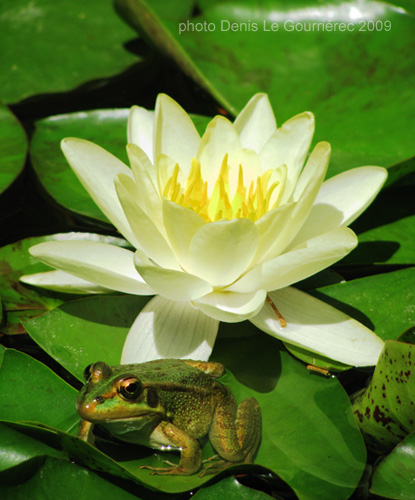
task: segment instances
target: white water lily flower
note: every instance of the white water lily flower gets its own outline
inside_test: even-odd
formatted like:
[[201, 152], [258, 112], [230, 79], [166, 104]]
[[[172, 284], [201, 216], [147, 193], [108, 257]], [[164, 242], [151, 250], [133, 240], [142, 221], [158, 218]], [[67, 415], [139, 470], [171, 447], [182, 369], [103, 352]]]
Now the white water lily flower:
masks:
[[122, 363], [139, 362], [162, 357], [188, 357], [207, 359], [211, 353], [220, 321], [239, 322], [247, 319], [271, 335], [338, 361], [353, 365], [375, 365], [383, 343], [373, 332], [338, 310], [290, 286], [328, 267], [348, 254], [357, 244], [357, 237], [347, 226], [371, 203], [386, 179], [386, 169], [371, 166], [352, 169], [324, 181], [330, 157], [330, 145], [325, 142], [318, 143], [306, 160], [314, 130], [314, 116], [307, 112], [294, 116], [278, 129], [267, 95], [256, 94], [232, 123], [221, 115], [212, 119], [201, 139], [189, 115], [167, 95], [159, 95], [154, 113], [138, 107], [132, 108], [128, 125], [128, 152], [131, 168], [95, 144], [70, 137], [62, 141], [63, 152], [80, 181], [103, 212], [137, 251], [133, 251], [107, 244], [87, 241], [56, 241], [39, 244], [30, 249], [31, 255], [60, 270], [23, 277], [23, 282], [69, 291], [117, 291], [141, 295], [155, 295], [138, 316], [129, 333], [124, 348]]

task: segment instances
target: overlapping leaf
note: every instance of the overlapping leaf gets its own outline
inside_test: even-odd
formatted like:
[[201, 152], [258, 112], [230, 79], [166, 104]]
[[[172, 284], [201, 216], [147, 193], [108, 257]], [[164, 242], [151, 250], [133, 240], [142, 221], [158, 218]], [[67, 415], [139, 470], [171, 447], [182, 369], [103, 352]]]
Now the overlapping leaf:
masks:
[[0, 193], [4, 191], [16, 178], [22, 170], [26, 156], [27, 146], [27, 141], [25, 133], [22, 127], [16, 118], [7, 107], [0, 102], [0, 137], [2, 138], [0, 144]]
[[389, 450], [400, 442], [409, 434], [415, 431], [415, 420], [414, 416], [415, 394], [414, 372], [415, 360], [415, 345], [391, 340], [385, 342], [384, 348], [377, 365], [372, 379], [367, 388], [354, 396], [353, 410], [358, 420], [361, 429], [371, 448], [381, 453]]

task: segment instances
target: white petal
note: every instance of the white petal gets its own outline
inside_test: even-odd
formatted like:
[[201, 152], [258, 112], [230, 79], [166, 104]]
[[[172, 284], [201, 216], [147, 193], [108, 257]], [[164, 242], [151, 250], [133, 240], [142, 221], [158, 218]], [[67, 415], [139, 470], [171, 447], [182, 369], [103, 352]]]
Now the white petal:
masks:
[[233, 125], [229, 120], [219, 115], [214, 117], [208, 125], [202, 138], [197, 152], [196, 159], [200, 161], [202, 177], [208, 182], [208, 193], [210, 194], [212, 191], [222, 165], [222, 162], [226, 154], [230, 155], [241, 149], [239, 137]]
[[163, 200], [163, 216], [165, 229], [171, 245], [181, 266], [186, 270], [190, 272], [190, 267], [188, 264], [188, 253], [190, 242], [197, 231], [206, 224], [202, 217], [190, 209], [181, 206], [167, 200]]
[[296, 245], [309, 238], [337, 227], [348, 225], [354, 220], [368, 207], [380, 190], [387, 176], [387, 171], [380, 167], [360, 167], [346, 171], [327, 180], [322, 184], [310, 213], [300, 232], [291, 245]]
[[240, 137], [241, 144], [243, 148], [250, 148], [259, 153], [267, 141], [276, 130], [276, 121], [267, 95], [262, 93], [255, 94], [238, 115], [234, 122], [234, 126]]
[[18, 279], [23, 283], [60, 292], [75, 294], [104, 293], [109, 293], [111, 290], [74, 276], [65, 272], [58, 270], [50, 271], [28, 275], [23, 275]]
[[132, 230], [136, 236], [139, 247], [145, 252], [147, 256], [161, 266], [173, 269], [180, 269], [173, 252], [168, 243], [150, 218], [145, 214], [136, 201], [139, 197], [134, 180], [126, 176], [121, 175], [116, 178], [115, 184], [119, 198]]
[[148, 302], [142, 310], [129, 331], [124, 346], [121, 360], [122, 364], [131, 363], [140, 363], [155, 359], [166, 358], [208, 360], [214, 345], [219, 325], [218, 321], [211, 318], [194, 308], [187, 302], [174, 302], [159, 296], [156, 296]]
[[134, 264], [134, 253], [126, 249], [103, 243], [88, 241], [52, 241], [38, 244], [29, 249], [30, 254], [42, 262], [80, 278], [110, 289], [138, 295], [151, 295], [155, 292], [146, 284], [136, 270]]
[[145, 281], [159, 294], [171, 300], [178, 301], [186, 301], [198, 298], [212, 291], [212, 286], [206, 281], [198, 277], [188, 273], [175, 270], [167, 269], [154, 266], [143, 266], [140, 261], [136, 259], [136, 268]]
[[154, 136], [154, 162], [157, 162], [159, 155], [163, 153], [178, 163], [187, 174], [190, 170], [191, 160], [195, 155], [200, 141], [200, 137], [192, 121], [188, 115], [179, 104], [165, 94], [159, 94], [156, 102]]
[[249, 293], [217, 292], [213, 292], [198, 299], [193, 301], [193, 304], [207, 315], [220, 321], [231, 323], [244, 321], [256, 315], [261, 309], [266, 298], [266, 291], [262, 290], [256, 290], [255, 292]]
[[266, 303], [258, 315], [249, 320], [260, 329], [282, 340], [312, 351], [337, 361], [354, 366], [364, 366], [375, 365], [383, 347], [383, 341], [373, 332], [357, 321], [342, 312], [310, 295], [290, 287], [267, 294], [271, 299], [287, 323], [287, 327], [282, 327], [270, 305]]
[[254, 223], [248, 219], [234, 219], [230, 221], [218, 221], [204, 225], [194, 236], [190, 243], [188, 263], [193, 273], [218, 287], [228, 285], [238, 278], [249, 266], [257, 250], [258, 240], [258, 234]]
[[307, 278], [324, 269], [330, 266], [341, 259], [357, 246], [357, 238], [353, 231], [348, 228], [339, 228], [309, 240], [299, 247], [297, 247], [290, 251], [262, 264], [262, 277], [261, 288], [268, 290], [274, 290], [286, 287], [292, 284]]
[[260, 154], [261, 161], [264, 171], [277, 166], [285, 164], [287, 167], [287, 184], [282, 202], [289, 200], [302, 168], [311, 142], [314, 131], [314, 116], [310, 112], [306, 112], [293, 117], [285, 122], [273, 135], [264, 146]]
[[149, 111], [141, 107], [133, 106], [130, 111], [127, 130], [128, 138], [128, 143], [135, 144], [143, 150], [152, 163], [153, 161], [153, 144], [154, 122], [154, 111]]
[[290, 251], [254, 267], [240, 279], [225, 289], [231, 291], [247, 293], [259, 288], [267, 290], [274, 290], [286, 287], [302, 280], [330, 266], [348, 254], [357, 244], [357, 236], [348, 228], [339, 228], [309, 240], [302, 245]]
[[83, 186], [88, 192], [96, 204], [127, 240], [134, 246], [136, 246], [136, 241], [124, 214], [116, 193], [114, 185], [114, 180], [115, 176], [121, 173], [132, 177], [132, 172], [125, 164], [105, 150], [89, 141], [73, 138], [65, 138], [61, 143], [62, 150], [67, 160]]

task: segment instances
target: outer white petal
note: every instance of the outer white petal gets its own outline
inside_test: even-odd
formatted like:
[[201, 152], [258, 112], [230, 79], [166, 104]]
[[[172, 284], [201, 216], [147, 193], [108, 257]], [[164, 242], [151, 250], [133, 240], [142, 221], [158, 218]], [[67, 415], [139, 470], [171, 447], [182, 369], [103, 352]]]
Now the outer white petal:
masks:
[[289, 200], [302, 168], [311, 142], [314, 131], [314, 117], [310, 112], [306, 112], [293, 117], [285, 122], [273, 135], [264, 146], [260, 154], [262, 166], [264, 171], [271, 167], [275, 167], [284, 164], [287, 166], [287, 183], [282, 202]]
[[142, 310], [129, 331], [123, 349], [121, 363], [140, 363], [155, 359], [166, 358], [174, 358], [204, 360], [208, 360], [214, 344], [219, 326], [219, 322], [205, 315], [187, 302], [174, 302], [159, 296], [156, 296], [148, 302]]
[[128, 143], [134, 144], [141, 148], [153, 163], [153, 148], [154, 112], [150, 111], [138, 106], [133, 106], [130, 111], [127, 130]]
[[153, 148], [154, 146], [154, 154], [153, 158], [156, 163], [159, 156], [162, 153], [168, 156], [180, 165], [181, 169], [187, 173], [190, 171], [191, 159], [195, 156], [200, 141], [200, 137], [192, 121], [188, 115], [179, 104], [165, 94], [159, 94], [156, 104]]
[[125, 164], [105, 150], [89, 141], [73, 138], [65, 138], [61, 143], [62, 150], [67, 160], [83, 186], [88, 192], [96, 204], [121, 233], [134, 247], [137, 243], [124, 214], [116, 193], [114, 185], [114, 180], [115, 176], [121, 173], [132, 177], [132, 172]]
[[146, 284], [136, 270], [134, 264], [134, 253], [126, 249], [103, 243], [88, 241], [52, 241], [38, 244], [29, 249], [30, 254], [42, 262], [80, 278], [110, 289], [137, 295], [151, 295], [155, 292]]
[[53, 271], [50, 271], [28, 275], [23, 275], [18, 279], [23, 283], [60, 292], [75, 294], [106, 293], [110, 293], [113, 290], [111, 290], [74, 276], [63, 271], [57, 270]]
[[143, 278], [151, 287], [157, 293], [173, 301], [186, 301], [198, 298], [212, 291], [212, 286], [206, 281], [194, 275], [184, 272], [152, 266], [143, 266], [139, 258], [135, 260], [137, 270]]
[[179, 269], [179, 266], [172, 250], [164, 237], [153, 222], [140, 207], [136, 201], [139, 195], [136, 188], [136, 183], [129, 177], [121, 175], [115, 179], [115, 184], [119, 198], [132, 230], [136, 236], [139, 246], [146, 254], [151, 259], [161, 266], [173, 269]]
[[190, 242], [197, 231], [206, 224], [203, 218], [190, 209], [181, 206], [168, 200], [163, 200], [163, 216], [165, 229], [171, 245], [181, 266], [187, 271], [191, 272], [191, 268], [188, 264], [188, 253]]
[[255, 94], [238, 115], [234, 122], [234, 126], [240, 137], [241, 144], [243, 148], [249, 148], [259, 153], [267, 141], [276, 130], [276, 122], [272, 108], [267, 95], [262, 93]]
[[207, 224], [197, 231], [190, 243], [188, 258], [188, 263], [193, 273], [209, 282], [214, 286], [218, 287], [228, 285], [238, 278], [249, 266], [257, 250], [258, 242], [258, 234], [254, 223], [248, 219], [234, 219], [229, 221], [218, 221]]
[[356, 236], [353, 231], [348, 228], [339, 228], [332, 231], [325, 233], [307, 241], [305, 244], [262, 264], [262, 277], [261, 288], [268, 290], [274, 290], [286, 287], [292, 284], [302, 280], [330, 266], [344, 257], [353, 249], [357, 246], [358, 241]]
[[230, 155], [241, 149], [239, 137], [232, 123], [225, 117], [219, 115], [214, 117], [208, 125], [202, 138], [197, 152], [196, 159], [200, 161], [202, 177], [208, 182], [208, 192], [211, 193], [221, 168], [223, 159], [226, 154]]
[[387, 170], [381, 167], [360, 167], [346, 171], [327, 180], [321, 186], [311, 211], [304, 225], [291, 245], [296, 245], [309, 238], [337, 227], [348, 225], [354, 220], [369, 206], [380, 190], [387, 177]]
[[292, 250], [255, 267], [225, 290], [248, 293], [257, 289], [274, 290], [286, 287], [304, 279], [330, 266], [348, 254], [357, 244], [357, 236], [348, 228], [339, 228], [311, 239]]
[[198, 299], [193, 301], [193, 304], [207, 315], [220, 321], [231, 323], [243, 321], [256, 315], [261, 309], [266, 298], [266, 291], [262, 290], [256, 290], [255, 292], [249, 293], [217, 292], [213, 292]]
[[268, 294], [284, 318], [287, 322], [287, 326], [282, 328], [270, 304], [266, 303], [258, 315], [249, 320], [260, 329], [282, 340], [307, 349], [337, 361], [354, 366], [364, 366], [375, 365], [383, 347], [383, 341], [373, 332], [357, 321], [342, 312], [311, 296], [294, 288], [289, 287]]

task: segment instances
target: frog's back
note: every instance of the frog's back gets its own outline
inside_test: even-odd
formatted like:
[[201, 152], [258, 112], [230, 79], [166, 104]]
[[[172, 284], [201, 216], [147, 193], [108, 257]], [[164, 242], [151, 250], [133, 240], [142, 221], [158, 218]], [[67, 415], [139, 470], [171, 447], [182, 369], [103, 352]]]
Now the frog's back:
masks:
[[171, 359], [160, 359], [139, 364], [121, 365], [113, 368], [115, 374], [117, 369], [120, 373], [124, 374], [130, 371], [146, 385], [155, 385], [160, 384], [167, 385], [200, 385], [207, 388], [213, 387], [217, 384], [213, 378], [200, 370], [188, 364], [185, 360]]

